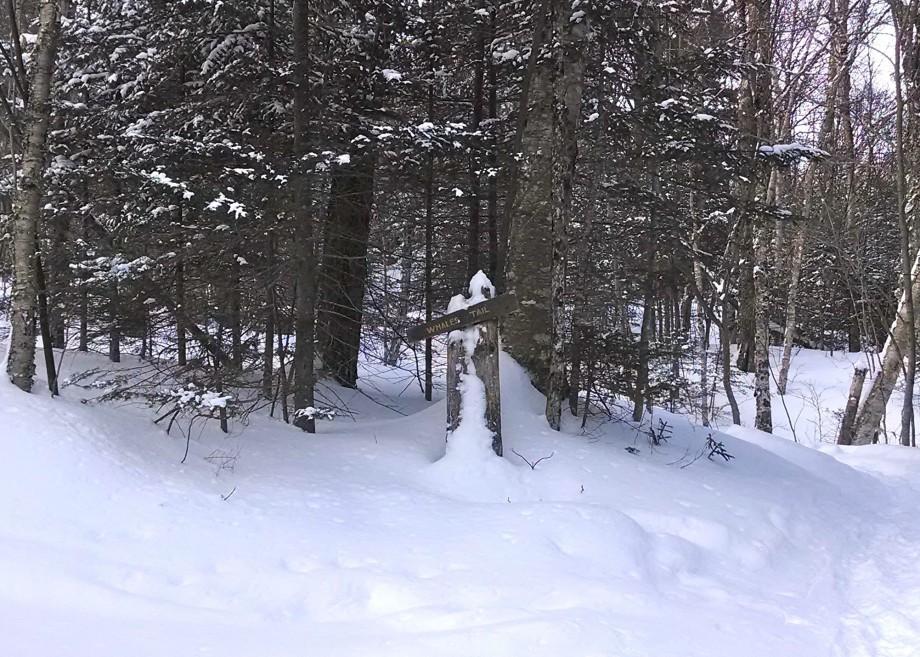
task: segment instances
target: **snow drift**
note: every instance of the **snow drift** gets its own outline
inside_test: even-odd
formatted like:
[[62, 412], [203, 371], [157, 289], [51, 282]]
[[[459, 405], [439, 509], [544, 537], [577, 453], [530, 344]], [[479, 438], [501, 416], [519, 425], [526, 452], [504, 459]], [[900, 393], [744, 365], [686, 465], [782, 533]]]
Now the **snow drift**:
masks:
[[[357, 421], [337, 420], [312, 437], [263, 416], [227, 438], [210, 429], [194, 439], [187, 464], [180, 464], [186, 441], [165, 435], [142, 409], [89, 406], [68, 388], [62, 400], [25, 395], [3, 382], [0, 389], [0, 654], [21, 657], [220, 655], [224, 657], [417, 656], [819, 657], [920, 655], [920, 580], [913, 560], [920, 538], [914, 493], [920, 489], [920, 463], [913, 452], [884, 447], [816, 450], [740, 428], [728, 435], [693, 426], [679, 417], [657, 412], [674, 428], [671, 442], [652, 448], [642, 431], [613, 421], [552, 433], [542, 418], [543, 401], [513, 360], [502, 358], [505, 460], [438, 459], [445, 453], [443, 402], [404, 417], [368, 402], [356, 401]], [[698, 458], [710, 434], [736, 458], [728, 462]], [[65, 357], [67, 369], [87, 367], [86, 356]], [[511, 450], [530, 459], [553, 455], [532, 469]]]

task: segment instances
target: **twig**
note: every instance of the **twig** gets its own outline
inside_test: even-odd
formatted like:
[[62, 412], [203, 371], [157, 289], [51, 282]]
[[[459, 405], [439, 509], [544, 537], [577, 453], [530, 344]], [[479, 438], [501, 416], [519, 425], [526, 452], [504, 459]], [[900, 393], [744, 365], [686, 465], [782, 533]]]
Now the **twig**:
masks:
[[550, 459], [554, 456], [554, 452], [547, 456], [545, 456], [533, 462], [532, 462], [522, 455], [512, 448], [512, 452], [519, 457], [526, 463], [530, 466], [533, 471], [536, 467], [540, 462]]

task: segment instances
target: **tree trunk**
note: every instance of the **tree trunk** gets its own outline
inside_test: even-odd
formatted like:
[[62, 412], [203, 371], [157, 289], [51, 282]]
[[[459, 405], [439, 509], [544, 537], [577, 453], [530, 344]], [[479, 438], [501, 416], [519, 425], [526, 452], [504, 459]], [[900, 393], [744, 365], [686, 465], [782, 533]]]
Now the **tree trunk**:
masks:
[[175, 275], [176, 279], [175, 283], [176, 305], [178, 312], [176, 316], [177, 348], [177, 361], [178, 365], [183, 367], [187, 365], [187, 338], [184, 318], [187, 314], [185, 288], [185, 274], [183, 261], [181, 259], [177, 262]]
[[304, 158], [308, 152], [308, 112], [311, 96], [310, 84], [309, 25], [309, 0], [295, 0], [293, 8], [294, 72], [294, 91], [293, 114], [294, 139], [293, 150], [299, 163], [292, 181], [294, 192], [294, 246], [296, 263], [295, 308], [294, 326], [296, 343], [293, 364], [295, 425], [308, 433], [315, 433], [315, 422], [308, 410], [314, 406], [314, 371], [316, 284], [316, 257], [314, 233], [312, 199], [309, 176], [304, 171]]
[[49, 303], [49, 313], [50, 331], [54, 348], [64, 349], [66, 341], [66, 319], [64, 314], [65, 308], [66, 293], [70, 271], [66, 255], [66, 248], [68, 228], [67, 214], [61, 214], [53, 218], [50, 260], [48, 270], [50, 284], [47, 291]]
[[385, 347], [384, 363], [393, 367], [398, 365], [401, 351], [404, 341], [405, 332], [408, 326], [409, 298], [412, 279], [412, 274], [414, 223], [410, 221], [404, 236], [400, 252], [400, 277], [399, 296], [397, 306], [397, 316], [394, 323], [399, 328]]
[[324, 279], [323, 303], [319, 315], [321, 348], [324, 367], [340, 385], [354, 388], [357, 384], [357, 365], [360, 346], [364, 296], [367, 276], [367, 253], [370, 222], [373, 207], [375, 158], [371, 152], [352, 156], [350, 164], [338, 167], [333, 173], [329, 210], [326, 223], [322, 268]]
[[[469, 219], [467, 241], [467, 279], [471, 279], [480, 269], [481, 249], [480, 245], [481, 231], [481, 203], [480, 164], [476, 148], [470, 148], [468, 159], [468, 172], [470, 183], [469, 206]], [[479, 132], [484, 112], [485, 38], [484, 18], [477, 16], [474, 42], [475, 52], [473, 66], [474, 67], [472, 97], [473, 112], [471, 129], [474, 133]]]
[[[433, 212], [434, 192], [434, 153], [433, 148], [429, 147], [426, 154], [426, 161], [424, 181], [425, 230], [424, 247], [424, 292], [425, 322], [431, 322], [433, 317], [433, 282], [434, 216]], [[432, 401], [433, 395], [433, 346], [431, 337], [425, 339], [424, 352], [425, 367], [424, 396], [426, 401]], [[429, 84], [427, 90], [427, 121], [432, 122], [434, 115], [434, 97], [433, 86]], [[433, 3], [428, 5], [433, 8]]]
[[756, 212], [755, 205], [757, 194], [757, 150], [760, 143], [770, 140], [772, 125], [769, 119], [772, 108], [771, 71], [773, 40], [772, 29], [771, 0], [745, 0], [738, 6], [745, 28], [742, 59], [748, 65], [739, 90], [739, 130], [741, 134], [740, 147], [745, 157], [749, 159], [747, 179], [741, 186], [741, 197], [752, 235], [753, 266], [751, 272], [753, 287], [753, 307], [750, 312], [753, 328], [753, 350], [754, 394], [756, 402], [755, 428], [772, 433], [772, 416], [770, 382], [769, 342], [770, 272], [770, 252], [774, 233], [772, 224]]
[[[911, 243], [912, 229], [908, 216], [908, 200], [905, 145], [905, 106], [901, 70], [905, 64], [901, 56], [903, 45], [903, 26], [898, 12], [893, 5], [892, 13], [894, 36], [895, 64], [894, 68], [896, 111], [895, 132], [895, 176], [897, 196], [897, 210], [901, 241], [901, 276], [904, 299], [903, 310], [903, 320], [905, 328], [899, 350], [901, 358], [905, 360], [904, 367], [905, 380], [901, 415], [900, 444], [909, 447], [913, 441], [914, 419], [913, 407], [917, 352], [917, 343], [913, 286], [914, 277], [911, 265], [913, 247]], [[907, 28], [911, 35], [915, 26], [911, 24]], [[909, 49], [914, 44], [908, 44]]]
[[796, 334], [798, 286], [800, 282], [806, 235], [806, 230], [804, 226], [797, 226], [795, 234], [789, 270], [789, 275], [782, 358], [777, 384], [777, 390], [780, 395], [786, 395], [793, 343]]
[[497, 75], [492, 46], [495, 42], [496, 36], [496, 9], [494, 3], [490, 8], [490, 31], [489, 46], [486, 50], [485, 56], [487, 64], [488, 100], [488, 112], [490, 136], [488, 157], [489, 167], [487, 182], [487, 207], [489, 251], [489, 273], [491, 281], [497, 281], [500, 274], [499, 269], [498, 197], [498, 137], [496, 133], [498, 129]]
[[837, 440], [837, 445], [851, 445], [853, 438], [853, 429], [857, 411], [867, 371], [867, 368], [854, 368], [854, 375], [852, 381]]
[[754, 288], [751, 241], [751, 229], [749, 220], [742, 218], [743, 223], [741, 239], [741, 252], [740, 281], [738, 299], [739, 306], [736, 313], [736, 329], [733, 336], [738, 345], [736, 364], [737, 368], [743, 372], [749, 373], [753, 372], [753, 357], [755, 338], [754, 305]]
[[118, 283], [114, 282], [110, 285], [109, 312], [109, 360], [116, 363], [121, 361], [121, 328], [119, 322], [119, 315], [120, 299]]
[[275, 276], [274, 271], [275, 262], [274, 253], [274, 234], [270, 232], [266, 239], [266, 268], [268, 272], [265, 283], [264, 329], [265, 335], [263, 354], [262, 380], [261, 387], [263, 397], [270, 400], [273, 395], [272, 388], [274, 361], [275, 320], [276, 312]]
[[84, 352], [88, 352], [88, 292], [85, 285], [81, 285], [80, 293], [79, 312], [79, 329], [78, 350]]
[[58, 382], [53, 347], [53, 339], [49, 317], [48, 298], [45, 279], [41, 257], [36, 254], [36, 281], [38, 289], [39, 315], [39, 322], [42, 340], [44, 360], [49, 390], [54, 397], [59, 394]]
[[917, 254], [912, 269], [912, 283], [909, 290], [903, 290], [896, 317], [891, 327], [882, 352], [880, 369], [872, 385], [857, 414], [853, 435], [853, 445], [871, 444], [875, 441], [889, 399], [902, 369], [910, 328], [906, 318], [906, 307], [909, 299], [920, 297], [920, 253]]
[[552, 341], [551, 287], [553, 251], [551, 211], [553, 171], [553, 102], [555, 75], [554, 56], [543, 54], [543, 45], [551, 40], [555, 15], [561, 0], [544, 0], [536, 5], [533, 54], [529, 59], [519, 110], [518, 129], [520, 162], [512, 173], [513, 178], [509, 183], [503, 223], [507, 228], [501, 240], [508, 240], [504, 258], [505, 290], [516, 295], [520, 303], [520, 309], [507, 317], [503, 323], [503, 343], [508, 352], [529, 372], [535, 385], [545, 391], [549, 376]]
[[754, 245], [754, 264], [755, 268], [754, 281], [755, 290], [754, 311], [755, 340], [753, 358], [755, 380], [754, 385], [754, 394], [756, 403], [755, 420], [755, 428], [772, 434], [772, 404], [770, 388], [769, 331], [769, 281], [768, 276], [770, 243], [772, 239], [772, 231], [768, 222], [762, 220], [755, 230]]
[[584, 17], [575, 21], [571, 12], [560, 6], [556, 18], [556, 28], [561, 46], [557, 52], [556, 81], [553, 104], [552, 193], [551, 213], [553, 243], [551, 271], [551, 345], [546, 404], [546, 418], [551, 428], [558, 431], [561, 427], [562, 406], [565, 395], [565, 362], [564, 339], [566, 268], [568, 256], [568, 228], [571, 216], [572, 196], [577, 154], [577, 132], [580, 121], [584, 79], [584, 49], [587, 27]]
[[[582, 232], [576, 246], [576, 284], [573, 303], [572, 350], [572, 359], [569, 386], [569, 407], [573, 417], [578, 415], [579, 394], [582, 387], [581, 371], [586, 355], [586, 349], [590, 332], [588, 292], [591, 282], [592, 249], [591, 244], [598, 192], [600, 185], [606, 174], [604, 154], [602, 150], [597, 167], [593, 173], [582, 223]], [[595, 135], [595, 141], [602, 144], [601, 135], [606, 129], [606, 111], [598, 123], [598, 129]]]
[[286, 368], [286, 356], [287, 346], [282, 332], [278, 314], [277, 295], [275, 296], [274, 317], [274, 322], [277, 328], [277, 351], [279, 362], [279, 382], [278, 387], [280, 391], [282, 411], [282, 418], [285, 423], [290, 423], [288, 403], [288, 398], [290, 394], [290, 390], [288, 374]]
[[654, 327], [655, 272], [656, 252], [655, 246], [650, 241], [645, 244], [646, 252], [646, 268], [642, 317], [637, 354], [637, 371], [633, 396], [633, 421], [638, 422], [642, 419], [644, 407], [649, 401], [646, 396], [649, 380], [649, 370], [650, 344]]
[[[699, 386], [700, 416], [702, 425], [707, 428], [710, 424], [708, 371], [709, 365], [709, 334], [704, 311], [700, 306], [702, 302], [698, 301], [696, 317], [697, 344], [700, 352], [700, 373]], [[694, 257], [693, 270], [696, 287], [701, 291], [705, 288], [703, 266], [697, 257]], [[699, 250], [699, 231], [697, 230], [694, 236], [694, 251]]]
[[723, 302], [722, 311], [722, 325], [720, 329], [720, 339], [722, 379], [723, 390], [729, 403], [733, 424], [741, 425], [740, 410], [733, 389], [731, 378], [731, 345], [734, 339], [735, 321], [735, 315], [734, 310], [726, 298]]
[[11, 328], [7, 372], [12, 383], [24, 391], [31, 391], [35, 368], [35, 320], [37, 288], [35, 276], [36, 242], [41, 212], [42, 176], [51, 111], [50, 98], [58, 42], [59, 16], [57, 0], [42, 0], [39, 12], [39, 31], [32, 59], [33, 65], [25, 133], [22, 169], [13, 209], [13, 245], [14, 279], [10, 310]]
[[232, 254], [230, 282], [230, 293], [229, 306], [231, 337], [231, 354], [233, 365], [238, 370], [242, 368], [243, 360], [242, 336], [241, 302], [239, 254]]
[[[79, 327], [78, 350], [82, 352], [88, 352], [88, 327], [89, 299], [87, 285], [88, 279], [87, 274], [81, 272], [79, 287]], [[81, 230], [82, 246], [81, 253], [82, 259], [87, 259], [87, 252], [89, 219], [85, 214], [80, 222]], [[86, 180], [84, 177], [83, 182], [83, 200], [85, 203], [88, 199]]]

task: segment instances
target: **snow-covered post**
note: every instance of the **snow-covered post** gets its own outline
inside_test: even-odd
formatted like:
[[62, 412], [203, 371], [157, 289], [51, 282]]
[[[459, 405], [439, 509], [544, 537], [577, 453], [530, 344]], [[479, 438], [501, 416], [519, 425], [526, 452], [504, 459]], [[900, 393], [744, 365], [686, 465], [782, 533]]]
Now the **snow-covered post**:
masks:
[[500, 342], [498, 324], [499, 318], [512, 312], [518, 307], [514, 293], [495, 297], [495, 288], [484, 272], [480, 271], [469, 281], [469, 298], [461, 294], [453, 297], [448, 306], [446, 315], [409, 329], [406, 336], [409, 341], [420, 341], [448, 331], [447, 372], [447, 427], [449, 444], [453, 435], [463, 433], [474, 450], [481, 444], [490, 445], [495, 454], [502, 456], [499, 361]]
[[[502, 453], [499, 362], [499, 335], [497, 317], [492, 317], [487, 321], [451, 331], [448, 337], [447, 366], [447, 417], [448, 443], [462, 423], [483, 423], [491, 438], [492, 449], [499, 457]], [[452, 298], [447, 310], [449, 315], [465, 309], [474, 321], [488, 311], [486, 307], [477, 310], [477, 305], [494, 297], [494, 287], [484, 272], [480, 271], [470, 280], [469, 299], [460, 294]]]
[[[499, 352], [500, 348], [498, 322], [491, 321], [471, 327], [480, 333], [470, 358], [474, 373], [483, 383], [485, 398], [485, 419], [486, 427], [492, 435], [492, 448], [498, 456], [502, 456], [503, 452], [501, 430], [501, 413]], [[481, 271], [476, 275], [483, 279], [480, 293], [484, 299], [493, 298], [494, 288], [488, 278]], [[471, 293], [478, 280], [475, 275], [470, 284]]]
[[[461, 403], [461, 383], [463, 376], [467, 374], [467, 361], [464, 355], [463, 341], [462, 339], [463, 331], [453, 331], [448, 335], [447, 356], [447, 370], [446, 374], [447, 384], [447, 431], [449, 435], [457, 429], [460, 423]], [[459, 309], [454, 306], [465, 303], [465, 299], [462, 294], [452, 298], [448, 308], [448, 313]]]

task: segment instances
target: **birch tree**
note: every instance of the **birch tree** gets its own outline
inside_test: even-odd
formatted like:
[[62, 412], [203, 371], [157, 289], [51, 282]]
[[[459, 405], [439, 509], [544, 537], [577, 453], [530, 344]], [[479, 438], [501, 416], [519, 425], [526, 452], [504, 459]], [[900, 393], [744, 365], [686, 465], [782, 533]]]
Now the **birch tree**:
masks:
[[[909, 191], [906, 170], [908, 156], [914, 154], [905, 152], [906, 112], [913, 118], [918, 107], [907, 105], [908, 100], [916, 100], [918, 91], [915, 86], [918, 69], [916, 54], [920, 45], [916, 41], [920, 36], [912, 27], [917, 15], [918, 3], [914, 0], [906, 4], [896, 1], [891, 3], [895, 42], [895, 158], [894, 173], [897, 197], [896, 209], [900, 235], [901, 293], [895, 318], [889, 330], [882, 352], [880, 369], [858, 410], [853, 430], [852, 445], [870, 444], [876, 441], [888, 401], [902, 371], [905, 375], [905, 389], [901, 415], [900, 441], [902, 445], [913, 445], [913, 399], [916, 358], [915, 300], [920, 297], [920, 252], [912, 242], [907, 205]], [[905, 95], [905, 76], [911, 88]]]
[[50, 102], [58, 44], [60, 15], [57, 0], [42, 0], [39, 11], [39, 31], [32, 57], [33, 62], [25, 120], [22, 168], [13, 208], [13, 245], [14, 279], [11, 302], [11, 330], [7, 372], [14, 385], [27, 392], [32, 389], [35, 366], [35, 322], [38, 287], [36, 278], [37, 236], [41, 213], [42, 182], [51, 112]]
[[770, 387], [769, 334], [768, 318], [770, 257], [772, 240], [772, 226], [762, 217], [757, 216], [753, 211], [758, 192], [757, 178], [755, 171], [760, 144], [770, 141], [768, 114], [771, 101], [771, 74], [768, 67], [772, 59], [771, 0], [746, 0], [738, 5], [744, 35], [743, 58], [747, 65], [746, 72], [741, 84], [739, 112], [740, 145], [743, 157], [749, 158], [750, 166], [747, 182], [743, 183], [741, 198], [746, 207], [745, 220], [752, 224], [753, 282], [753, 303], [754, 347], [753, 352], [754, 394], [756, 402], [755, 428], [772, 433], [772, 404]]

